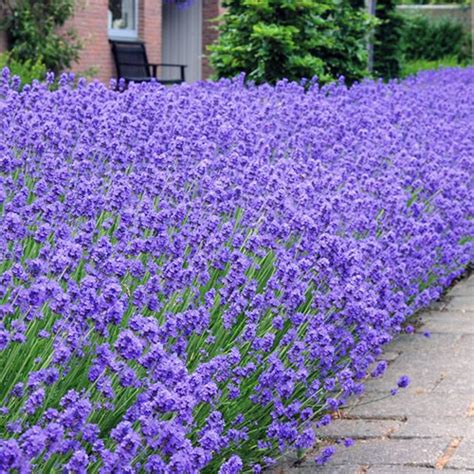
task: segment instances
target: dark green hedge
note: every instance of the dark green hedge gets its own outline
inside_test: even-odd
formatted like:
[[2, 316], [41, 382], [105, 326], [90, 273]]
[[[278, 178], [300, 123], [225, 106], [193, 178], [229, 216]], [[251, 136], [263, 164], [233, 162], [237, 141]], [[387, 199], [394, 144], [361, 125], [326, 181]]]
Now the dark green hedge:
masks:
[[404, 21], [401, 15], [396, 12], [396, 0], [378, 0], [376, 7], [376, 15], [380, 22], [375, 31], [374, 42], [374, 75], [388, 79], [399, 77], [401, 70], [401, 64], [403, 60], [403, 55], [402, 40]]
[[367, 52], [366, 43], [367, 31], [371, 30], [372, 20], [364, 9], [359, 7], [360, 0], [319, 0], [231, 0], [225, 0], [226, 13], [223, 15], [218, 42], [210, 48], [211, 52], [210, 59], [217, 77], [232, 77], [242, 72], [246, 73], [247, 79], [260, 83], [266, 82], [274, 83], [283, 78], [295, 80], [317, 76], [321, 82], [329, 82], [343, 75], [349, 83], [367, 76]]
[[405, 18], [402, 37], [402, 44], [404, 55], [406, 60], [416, 60], [420, 59], [433, 60], [438, 60], [450, 56], [458, 57], [460, 61], [468, 59], [470, 51], [470, 35], [465, 31], [460, 23], [447, 19], [435, 21], [430, 21], [426, 18], [421, 16]]

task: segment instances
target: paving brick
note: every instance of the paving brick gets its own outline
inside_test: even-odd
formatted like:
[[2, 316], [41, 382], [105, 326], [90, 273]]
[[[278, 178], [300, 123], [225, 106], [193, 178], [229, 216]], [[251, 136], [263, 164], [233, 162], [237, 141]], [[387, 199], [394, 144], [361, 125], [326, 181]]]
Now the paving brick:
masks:
[[472, 353], [474, 345], [474, 334], [462, 334], [459, 341], [455, 344], [455, 353], [457, 357], [462, 357], [463, 359], [467, 358], [467, 360], [471, 360], [470, 357]]
[[455, 297], [451, 299], [451, 301], [447, 304], [446, 309], [449, 310], [455, 310], [474, 311], [474, 291], [473, 294], [467, 296], [461, 295]]
[[464, 280], [460, 282], [448, 292], [449, 297], [458, 296], [470, 296], [474, 294], [474, 278], [471, 277], [470, 279]]
[[474, 438], [468, 438], [463, 440], [462, 440], [460, 445], [455, 452], [451, 459], [447, 463], [446, 467], [454, 469], [466, 469], [474, 471]]
[[448, 311], [450, 312], [431, 312], [423, 315], [421, 319], [424, 324], [423, 330], [427, 330], [433, 333], [442, 333], [465, 334], [474, 334], [474, 312]]
[[294, 450], [287, 452], [278, 458], [278, 463], [272, 468], [268, 468], [265, 472], [265, 474], [285, 474], [291, 471], [295, 466], [302, 461], [296, 455]]
[[459, 366], [459, 361], [451, 357], [447, 357], [447, 354], [452, 354], [464, 350], [462, 338], [466, 335], [462, 334], [445, 345], [441, 348], [434, 342], [429, 341], [426, 343], [425, 350], [421, 350], [416, 354], [407, 351], [401, 354], [399, 358], [391, 366], [406, 370], [415, 369], [427, 369], [435, 372], [439, 372], [445, 368], [454, 369]]
[[424, 310], [429, 311], [442, 311], [446, 310], [448, 303], [449, 302], [451, 298], [447, 296], [442, 299], [438, 301], [433, 302]]
[[303, 464], [302, 466], [292, 468], [292, 469], [284, 471], [284, 474], [348, 474], [358, 474], [361, 472], [359, 466], [347, 465], [332, 465], [327, 467], [321, 466], [317, 466], [314, 462], [310, 463]]
[[387, 350], [375, 359], [380, 360], [384, 360], [388, 362], [392, 362], [396, 360], [400, 355], [400, 352], [399, 352]]
[[307, 462], [300, 466], [292, 468], [288, 470], [284, 470], [283, 474], [349, 474], [356, 474], [360, 473], [360, 469], [358, 466], [348, 465], [333, 465], [325, 467], [323, 466], [318, 466], [313, 462]]
[[333, 421], [330, 425], [317, 429], [316, 433], [318, 437], [323, 438], [336, 439], [349, 437], [355, 439], [380, 438], [398, 430], [402, 424], [398, 421], [390, 420], [363, 420], [342, 419]]
[[412, 416], [408, 418], [406, 422], [400, 424], [399, 428], [391, 434], [391, 438], [425, 438], [448, 437], [452, 438], [459, 437], [470, 437], [474, 438], [474, 422], [466, 417], [456, 417], [446, 416], [432, 417], [428, 415], [423, 417], [417, 416]]
[[355, 445], [349, 448], [339, 448], [334, 457], [327, 465], [327, 467], [341, 465], [357, 466], [364, 465], [398, 465], [406, 467], [434, 467], [439, 457], [443, 454], [449, 443], [449, 438], [433, 438], [429, 439], [393, 439], [358, 441]]
[[397, 337], [391, 345], [386, 348], [392, 351], [395, 346], [397, 351], [399, 351], [403, 353], [410, 352], [415, 355], [425, 354], [429, 352], [434, 354], [440, 351], [440, 347], [451, 347], [461, 340], [462, 336], [461, 334], [447, 334], [443, 333], [437, 334], [433, 334], [428, 338], [423, 336], [422, 334], [417, 333], [415, 334], [403, 334]]
[[[411, 382], [407, 391], [413, 393], [427, 393], [433, 390], [445, 393], [449, 393], [457, 390], [464, 393], [470, 393], [468, 388], [473, 378], [473, 374], [469, 367], [469, 361], [474, 359], [474, 337], [468, 338], [469, 334], [453, 334], [448, 338], [441, 338], [444, 342], [442, 351], [438, 343], [440, 334], [434, 334], [429, 338], [424, 338], [426, 342], [423, 347], [416, 351], [406, 350], [390, 365], [382, 379], [378, 380], [368, 380], [366, 384], [366, 391], [369, 393], [374, 391], [387, 392], [393, 387], [402, 375], [409, 375]], [[448, 352], [453, 357], [445, 357]]]
[[[411, 467], [393, 466], [381, 465], [383, 466], [372, 466], [367, 470], [368, 474], [424, 474], [433, 473], [438, 471], [432, 468], [415, 467]], [[472, 474], [472, 471], [458, 470], [446, 469], [446, 468], [442, 470], [443, 473], [452, 474]]]
[[[444, 393], [449, 394], [453, 393], [472, 394], [474, 400], [474, 373], [471, 365], [467, 361], [462, 367], [455, 371], [449, 371], [443, 374], [443, 377], [434, 389], [435, 393]], [[471, 356], [474, 361], [474, 350]]]
[[433, 355], [433, 359], [432, 363], [428, 363], [429, 359], [429, 355], [425, 355], [419, 360], [413, 360], [413, 354], [402, 354], [394, 363], [389, 366], [383, 378], [379, 379], [369, 379], [366, 384], [366, 393], [377, 392], [384, 392], [388, 394], [391, 389], [397, 387], [397, 382], [402, 375], [409, 375], [411, 383], [406, 391], [416, 393], [426, 393], [432, 391], [447, 373], [450, 368], [450, 363], [445, 356], [444, 357]]
[[382, 399], [375, 399], [376, 393], [369, 394], [372, 398], [366, 396], [361, 399], [358, 406], [346, 410], [350, 415], [365, 418], [392, 418], [396, 420], [401, 417], [418, 416], [442, 416], [449, 413], [449, 416], [465, 416], [469, 406], [474, 400], [474, 394], [444, 393], [422, 393], [418, 394], [411, 392], [401, 392], [393, 397], [386, 397]]

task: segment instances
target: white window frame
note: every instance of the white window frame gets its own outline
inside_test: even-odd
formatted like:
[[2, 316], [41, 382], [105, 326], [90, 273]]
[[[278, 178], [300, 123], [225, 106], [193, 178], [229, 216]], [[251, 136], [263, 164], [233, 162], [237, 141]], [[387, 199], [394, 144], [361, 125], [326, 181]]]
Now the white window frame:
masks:
[[134, 0], [135, 29], [115, 29], [110, 27], [109, 17], [107, 21], [108, 33], [108, 37], [111, 39], [123, 40], [124, 39], [134, 40], [138, 39], [139, 17], [139, 0]]

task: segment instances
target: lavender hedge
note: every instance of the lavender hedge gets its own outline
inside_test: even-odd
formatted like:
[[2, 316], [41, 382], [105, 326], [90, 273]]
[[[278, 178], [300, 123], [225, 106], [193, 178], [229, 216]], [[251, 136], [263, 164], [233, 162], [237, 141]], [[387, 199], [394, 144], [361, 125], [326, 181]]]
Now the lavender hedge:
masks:
[[157, 84], [139, 85], [121, 94], [97, 83], [72, 85], [70, 76], [62, 76], [60, 89], [49, 92], [47, 84], [35, 84], [17, 93], [17, 81], [3, 71], [0, 91], [0, 472], [211, 473], [259, 472], [287, 448], [303, 450], [316, 444], [314, 421], [327, 422], [327, 413], [343, 405], [349, 395], [362, 393], [365, 375], [381, 376], [386, 364], [372, 365], [384, 345], [400, 332], [407, 317], [435, 298], [462, 270], [473, 256], [473, 207], [470, 183], [474, 165], [474, 69], [428, 72], [400, 83], [385, 84], [368, 81], [348, 89], [342, 84], [306, 89], [283, 81], [276, 86], [244, 87], [242, 79], [166, 88]]

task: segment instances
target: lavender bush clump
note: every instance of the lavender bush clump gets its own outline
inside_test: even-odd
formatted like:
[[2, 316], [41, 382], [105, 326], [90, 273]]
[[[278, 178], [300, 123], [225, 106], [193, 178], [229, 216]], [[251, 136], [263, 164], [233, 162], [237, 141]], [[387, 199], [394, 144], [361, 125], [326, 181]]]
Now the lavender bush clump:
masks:
[[[260, 472], [286, 449], [307, 449], [318, 441], [313, 426], [330, 422], [329, 412], [341, 406], [349, 395], [361, 393], [365, 375], [382, 376], [386, 364], [373, 365], [374, 359], [401, 328], [407, 316], [440, 295], [473, 257], [473, 211], [470, 186], [474, 152], [474, 69], [427, 72], [400, 83], [365, 82], [348, 89], [342, 84], [308, 88], [285, 82], [261, 87], [244, 86], [242, 78], [168, 88], [155, 83], [132, 86], [123, 94], [97, 83], [72, 85], [72, 76], [62, 76], [60, 89], [50, 92], [46, 84], [36, 83], [17, 93], [15, 80], [4, 70], [0, 84], [0, 472], [137, 473]], [[322, 463], [334, 453], [329, 447], [316, 460]]]

